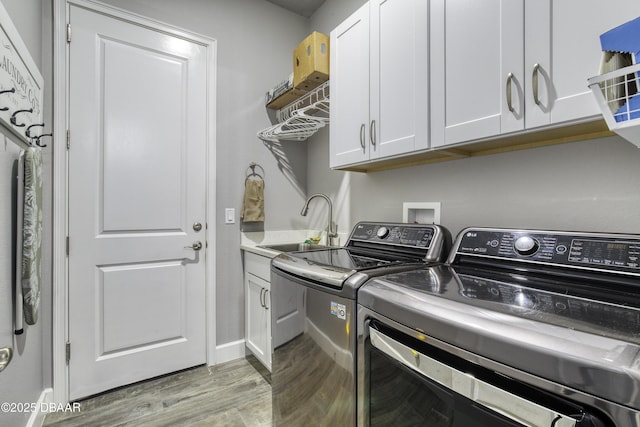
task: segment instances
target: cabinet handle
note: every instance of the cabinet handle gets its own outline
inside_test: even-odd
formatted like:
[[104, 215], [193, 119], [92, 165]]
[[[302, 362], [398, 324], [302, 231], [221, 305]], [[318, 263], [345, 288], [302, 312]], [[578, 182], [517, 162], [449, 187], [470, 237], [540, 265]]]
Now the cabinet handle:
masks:
[[265, 291], [265, 288], [261, 288], [260, 300], [261, 306], [262, 307], [264, 308], [265, 307], [264, 302], [263, 296]]
[[533, 67], [532, 78], [532, 85], [533, 95], [534, 101], [536, 105], [540, 105], [539, 95], [538, 78], [540, 65], [536, 63]]
[[269, 290], [265, 289], [264, 296], [264, 308], [267, 310], [269, 310], [269, 305], [267, 305], [267, 296], [270, 292]]
[[512, 81], [514, 77], [513, 73], [508, 73], [506, 83], [506, 99], [509, 112], [513, 112], [514, 110], [512, 103]]
[[364, 153], [365, 147], [365, 124], [363, 123], [360, 128], [360, 144]]
[[370, 124], [370, 140], [371, 144], [375, 149], [376, 145], [376, 137], [375, 133], [376, 129], [375, 120], [372, 120]]

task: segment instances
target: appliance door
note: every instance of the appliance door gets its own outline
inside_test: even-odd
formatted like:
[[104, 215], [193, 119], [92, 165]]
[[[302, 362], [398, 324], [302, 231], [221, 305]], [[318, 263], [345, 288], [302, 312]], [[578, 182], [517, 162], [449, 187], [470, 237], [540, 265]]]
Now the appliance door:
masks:
[[272, 399], [273, 425], [282, 426], [324, 425], [329, 426], [354, 426], [356, 417], [355, 402], [356, 397], [355, 388], [355, 301], [338, 295], [317, 285], [272, 269], [271, 284], [272, 341], [274, 348], [272, 358]]
[[358, 425], [385, 426], [390, 425], [401, 426], [427, 425], [431, 427], [460, 427], [483, 426], [500, 427], [523, 426], [548, 427], [602, 427], [610, 425], [585, 411], [582, 407], [557, 396], [480, 367], [428, 344], [429, 338], [423, 335], [410, 336], [379, 321], [369, 319], [362, 324], [364, 331], [358, 364], [359, 410]]

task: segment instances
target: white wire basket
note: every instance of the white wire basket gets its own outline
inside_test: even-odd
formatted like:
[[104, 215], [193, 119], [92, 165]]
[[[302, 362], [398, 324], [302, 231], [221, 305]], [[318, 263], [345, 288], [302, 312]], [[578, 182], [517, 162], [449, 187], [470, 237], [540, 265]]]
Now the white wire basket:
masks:
[[304, 96], [282, 108], [277, 113], [277, 117], [278, 123], [271, 126], [258, 132], [257, 136], [264, 141], [276, 142], [282, 140], [287, 140], [302, 141], [307, 139], [318, 131], [322, 127], [329, 123], [330, 102], [329, 97], [329, 81], [327, 81]]
[[640, 64], [635, 64], [588, 79], [589, 85], [602, 111], [603, 116], [610, 130], [611, 130], [640, 148]]

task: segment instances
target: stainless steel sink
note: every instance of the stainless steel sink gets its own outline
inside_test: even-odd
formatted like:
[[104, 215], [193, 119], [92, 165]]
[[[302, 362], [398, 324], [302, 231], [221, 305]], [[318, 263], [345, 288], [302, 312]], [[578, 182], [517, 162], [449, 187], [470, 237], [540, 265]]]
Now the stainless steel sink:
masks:
[[315, 250], [331, 248], [329, 246], [316, 244], [302, 243], [279, 243], [281, 244], [265, 245], [259, 245], [258, 247], [272, 250], [282, 252], [310, 251]]

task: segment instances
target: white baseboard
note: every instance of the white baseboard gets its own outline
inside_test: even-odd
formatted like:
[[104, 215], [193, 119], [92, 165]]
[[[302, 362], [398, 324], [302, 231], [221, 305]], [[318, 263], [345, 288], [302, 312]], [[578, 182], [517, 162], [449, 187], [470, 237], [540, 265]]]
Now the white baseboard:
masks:
[[223, 344], [216, 347], [215, 359], [215, 364], [218, 364], [246, 357], [245, 339], [232, 342]]
[[42, 391], [37, 403], [37, 410], [31, 413], [31, 415], [25, 427], [40, 427], [43, 425], [46, 415], [49, 413], [42, 411], [42, 408], [46, 408], [47, 405], [53, 402], [53, 392], [52, 388], [47, 388]]

